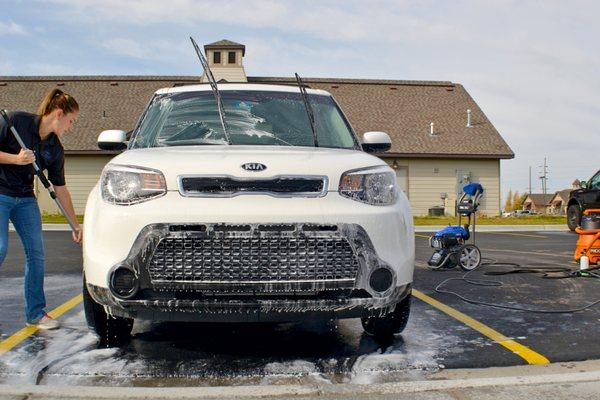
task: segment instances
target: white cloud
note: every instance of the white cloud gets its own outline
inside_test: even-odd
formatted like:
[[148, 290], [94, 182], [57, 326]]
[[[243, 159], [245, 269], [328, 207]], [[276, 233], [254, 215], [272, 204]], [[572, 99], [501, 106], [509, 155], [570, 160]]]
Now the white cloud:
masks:
[[[338, 46], [325, 47], [321, 46], [312, 46], [289, 42], [277, 37], [268, 38], [254, 36], [241, 38], [248, 50], [244, 61], [245, 67], [249, 75], [260, 76], [293, 76], [294, 71], [305, 77], [321, 76], [325, 73], [322, 67], [326, 63], [329, 70], [337, 70], [336, 77], [344, 74], [343, 70], [344, 66], [360, 63], [363, 57], [361, 53], [350, 48]], [[315, 60], [319, 60], [318, 64]]]
[[185, 40], [175, 43], [163, 39], [155, 40], [139, 40], [131, 38], [119, 37], [105, 39], [101, 44], [102, 48], [110, 53], [120, 56], [143, 60], [180, 60], [182, 56], [189, 56], [189, 60], [193, 60], [191, 44]]
[[236, 26], [258, 29], [276, 29], [286, 33], [298, 33], [321, 39], [349, 41], [372, 41], [392, 43], [414, 39], [418, 37], [449, 38], [464, 35], [464, 30], [449, 21], [429, 21], [410, 13], [409, 1], [394, 1], [374, 2], [368, 5], [360, 1], [347, 1], [341, 4], [335, 1], [301, 2], [262, 0], [247, 1], [237, 0], [210, 0], [199, 2], [188, 0], [174, 0], [166, 2], [162, 0], [137, 0], [124, 2], [120, 0], [106, 0], [100, 3], [92, 0], [82, 0], [74, 3], [69, 0], [47, 0], [47, 2], [60, 5], [61, 11], [59, 15], [65, 20], [89, 21], [147, 26], [160, 24], [192, 27], [207, 23], [222, 24], [223, 28]]
[[12, 21], [5, 22], [1, 21], [0, 21], [0, 35], [21, 35], [26, 34], [26, 32], [24, 28], [20, 25]]
[[126, 38], [115, 38], [104, 41], [101, 45], [102, 47], [112, 53], [118, 55], [131, 57], [136, 58], [147, 58], [150, 54], [148, 50], [144, 48], [142, 44], [134, 40]]

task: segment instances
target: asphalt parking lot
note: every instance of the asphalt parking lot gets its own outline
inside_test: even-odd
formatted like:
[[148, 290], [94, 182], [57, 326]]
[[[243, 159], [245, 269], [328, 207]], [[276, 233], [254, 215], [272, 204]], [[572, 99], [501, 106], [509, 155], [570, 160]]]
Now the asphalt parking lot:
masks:
[[[87, 329], [79, 296], [81, 288], [81, 259], [79, 246], [71, 242], [69, 232], [46, 232], [47, 264], [46, 292], [49, 310], [57, 310], [63, 328], [57, 331], [29, 334], [24, 328], [22, 285], [23, 254], [17, 237], [12, 234], [8, 256], [0, 271], [0, 298], [3, 302], [0, 317], [0, 383], [148, 386], [177, 386], [263, 384], [326, 382], [369, 383], [417, 379], [444, 368], [470, 368], [600, 359], [600, 340], [595, 332], [600, 324], [600, 304], [577, 313], [547, 314], [505, 310], [466, 303], [453, 295], [435, 293], [434, 288], [445, 279], [464, 275], [460, 270], [432, 271], [424, 266], [430, 255], [426, 234], [417, 234], [417, 265], [415, 271], [415, 295], [409, 323], [405, 331], [391, 342], [381, 343], [363, 334], [359, 320], [345, 320], [329, 323], [313, 323], [267, 325], [223, 325], [167, 323], [135, 323], [132, 341], [121, 348], [100, 348], [96, 339]], [[537, 274], [517, 274], [489, 277], [483, 276], [484, 271], [511, 267], [489, 266], [473, 273], [470, 277], [501, 281], [503, 286], [474, 286], [461, 281], [450, 281], [446, 287], [473, 300], [548, 310], [563, 310], [580, 307], [600, 298], [600, 280], [588, 278], [546, 279]], [[567, 232], [499, 232], [495, 233], [478, 233], [477, 241], [484, 255], [500, 262], [517, 263], [524, 267], [541, 266], [545, 267], [574, 266], [570, 261], [577, 236]]]

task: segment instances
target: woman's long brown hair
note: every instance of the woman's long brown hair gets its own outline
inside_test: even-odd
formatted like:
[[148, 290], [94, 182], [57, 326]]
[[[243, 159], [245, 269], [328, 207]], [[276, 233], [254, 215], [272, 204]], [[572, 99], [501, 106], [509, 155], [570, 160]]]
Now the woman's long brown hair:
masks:
[[38, 109], [38, 114], [41, 116], [45, 116], [49, 114], [56, 109], [60, 109], [66, 114], [67, 114], [79, 111], [79, 106], [77, 102], [73, 97], [68, 94], [57, 88], [54, 88], [47, 93], [41, 103]]

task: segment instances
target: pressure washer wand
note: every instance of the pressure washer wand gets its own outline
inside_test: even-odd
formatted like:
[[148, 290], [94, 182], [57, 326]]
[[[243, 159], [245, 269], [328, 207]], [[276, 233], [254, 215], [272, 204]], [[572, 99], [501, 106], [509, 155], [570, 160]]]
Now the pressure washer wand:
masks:
[[[42, 171], [38, 166], [35, 160], [30, 164], [33, 165], [36, 174], [44, 186], [48, 191], [50, 196], [56, 203], [58, 207], [62, 213], [66, 218], [73, 232], [76, 232], [77, 230], [76, 226], [72, 220], [69, 216], [64, 207], [57, 196], [50, 183]], [[19, 134], [12, 124], [8, 117], [6, 110], [0, 110], [0, 113], [6, 122], [8, 127], [12, 133], [22, 149], [26, 150], [27, 148], [21, 138]]]

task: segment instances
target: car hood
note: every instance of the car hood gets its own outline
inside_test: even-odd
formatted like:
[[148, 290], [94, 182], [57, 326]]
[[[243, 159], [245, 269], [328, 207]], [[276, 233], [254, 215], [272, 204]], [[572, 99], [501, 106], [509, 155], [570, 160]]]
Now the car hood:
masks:
[[[227, 175], [243, 178], [266, 178], [281, 175], [321, 175], [329, 177], [329, 191], [337, 191], [341, 175], [346, 171], [361, 168], [387, 165], [381, 159], [361, 151], [353, 150], [320, 148], [259, 146], [184, 146], [180, 147], [165, 147], [128, 150], [111, 160], [110, 164], [130, 165], [155, 169], [161, 171], [165, 177], [168, 190], [178, 190], [177, 178], [181, 175]], [[260, 163], [265, 165], [266, 169], [262, 171], [246, 171], [241, 166], [247, 163]]]

